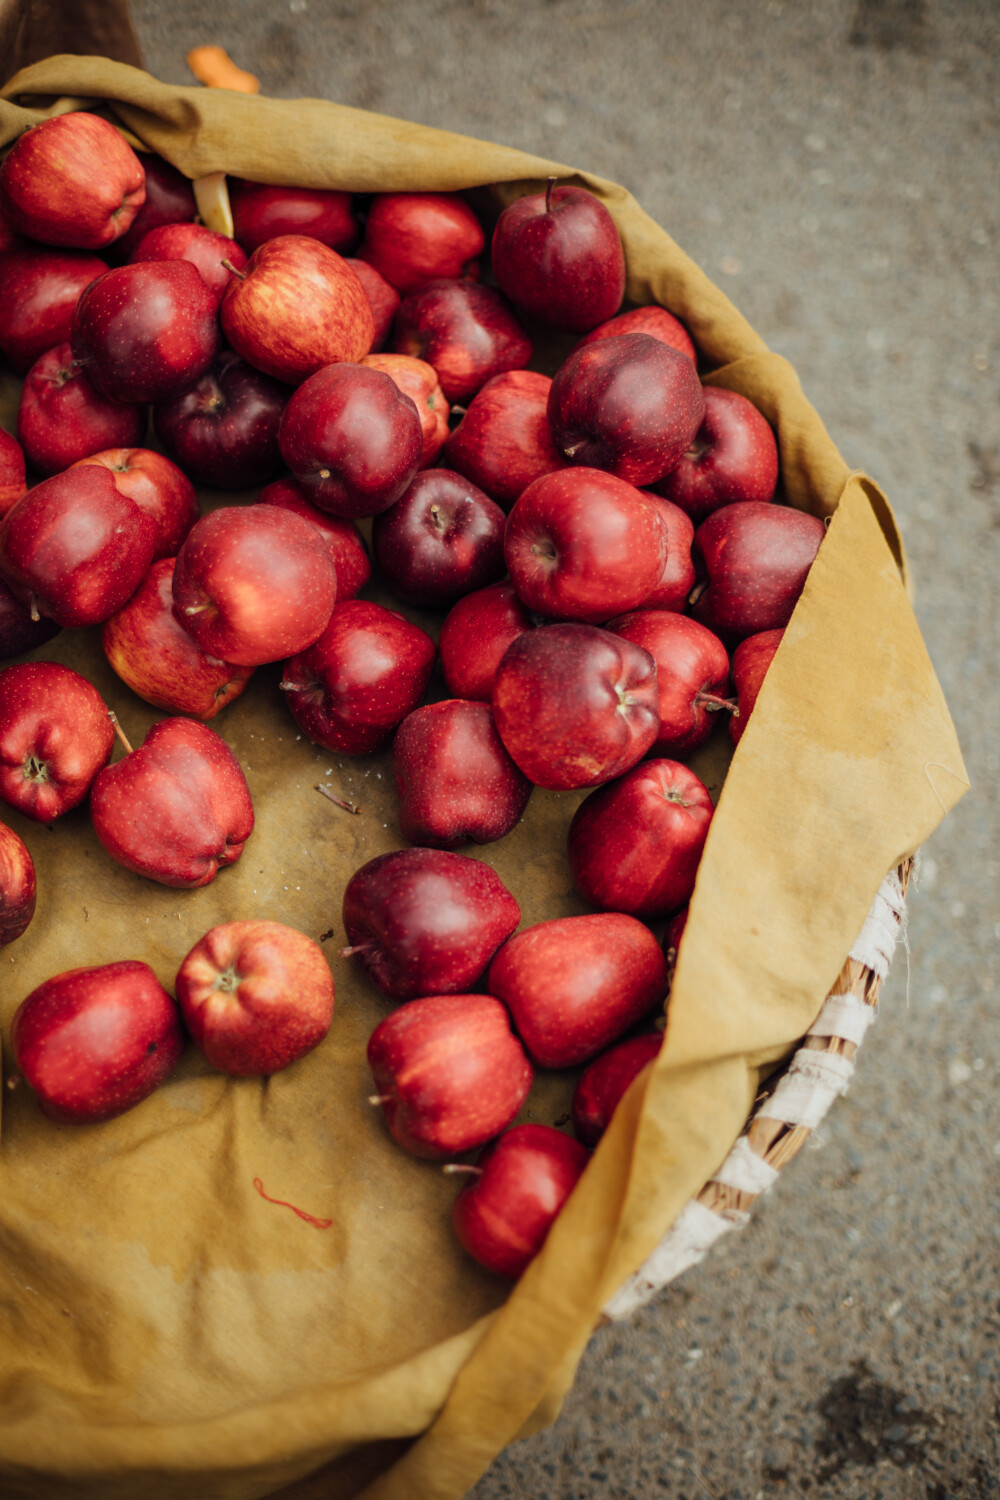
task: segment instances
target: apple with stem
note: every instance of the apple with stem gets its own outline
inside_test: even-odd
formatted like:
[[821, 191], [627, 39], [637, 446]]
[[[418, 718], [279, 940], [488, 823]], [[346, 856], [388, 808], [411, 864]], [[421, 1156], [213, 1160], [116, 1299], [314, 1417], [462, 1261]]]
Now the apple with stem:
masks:
[[720, 711], [732, 714], [737, 708], [736, 701], [728, 696], [730, 667], [728, 652], [717, 636], [693, 619], [675, 612], [642, 610], [608, 621], [608, 630], [648, 650], [656, 661], [660, 726], [652, 748], [653, 755], [677, 757], [688, 753], [709, 738]]
[[375, 517], [372, 533], [374, 558], [391, 590], [405, 603], [432, 608], [448, 608], [464, 595], [500, 580], [505, 572], [504, 547], [505, 515], [491, 499], [460, 475], [446, 469], [436, 468], [419, 471], [401, 497], [390, 507]]
[[6, 667], [0, 674], [0, 798], [30, 819], [48, 823], [83, 801], [100, 769], [108, 762], [115, 738], [108, 708], [92, 683], [73, 670], [55, 662], [30, 662]]
[[119, 492], [131, 498], [141, 510], [154, 520], [158, 531], [152, 561], [175, 557], [181, 545], [200, 516], [197, 494], [189, 478], [176, 464], [159, 452], [141, 447], [116, 447], [95, 453], [79, 461], [74, 467], [100, 466], [110, 473]]
[[58, 634], [60, 628], [54, 621], [40, 616], [33, 620], [28, 606], [16, 597], [4, 580], [0, 577], [0, 662], [19, 656], [44, 644]]
[[147, 418], [145, 407], [108, 400], [97, 392], [75, 360], [68, 341], [44, 353], [27, 373], [21, 392], [17, 418], [18, 438], [32, 467], [47, 476], [55, 475], [97, 452], [108, 448], [131, 447], [141, 442], [146, 430]]
[[685, 511], [697, 525], [722, 506], [741, 501], [764, 503], [773, 500], [779, 469], [777, 443], [769, 423], [749, 400], [737, 392], [718, 387], [704, 387], [704, 416], [691, 444], [675, 468], [655, 485], [656, 491]]
[[409, 395], [413, 401], [420, 419], [423, 439], [420, 468], [427, 468], [435, 462], [448, 436], [450, 408], [441, 389], [437, 374], [432, 365], [407, 355], [383, 353], [371, 353], [359, 362], [366, 367], [381, 370], [392, 378], [403, 392]]
[[287, 387], [258, 371], [230, 350], [225, 350], [193, 385], [171, 400], [154, 405], [153, 420], [156, 436], [194, 481], [219, 489], [239, 490], [266, 483], [283, 467], [278, 441], [279, 422], [290, 393]]
[[555, 328], [573, 332], [586, 332], [612, 316], [620, 307], [625, 287], [625, 255], [618, 229], [610, 213], [591, 191], [570, 185], [559, 185], [550, 177], [545, 192], [526, 195], [509, 204], [498, 218], [492, 241], [492, 265], [499, 286], [517, 307]]

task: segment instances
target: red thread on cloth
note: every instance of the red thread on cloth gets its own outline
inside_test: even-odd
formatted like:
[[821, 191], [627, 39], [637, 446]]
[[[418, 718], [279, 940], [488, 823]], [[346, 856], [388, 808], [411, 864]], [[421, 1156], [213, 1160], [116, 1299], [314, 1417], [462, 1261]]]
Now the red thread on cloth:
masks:
[[253, 1185], [263, 1199], [271, 1203], [289, 1208], [301, 1219], [319, 1229], [326, 1229], [332, 1226], [334, 1220], [315, 1217], [306, 1211], [284, 1200], [278, 1200], [271, 1197], [265, 1192], [262, 1181], [259, 1177], [254, 1177]]

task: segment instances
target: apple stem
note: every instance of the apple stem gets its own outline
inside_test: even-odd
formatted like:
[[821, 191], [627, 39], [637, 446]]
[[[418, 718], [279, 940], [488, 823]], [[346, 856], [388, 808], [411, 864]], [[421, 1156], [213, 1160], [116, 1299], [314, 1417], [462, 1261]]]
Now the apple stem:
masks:
[[392, 1100], [392, 1095], [375, 1094], [368, 1096], [368, 1103], [373, 1106], [380, 1106]]
[[471, 1164], [449, 1163], [442, 1166], [442, 1170], [445, 1174], [454, 1175], [462, 1174], [471, 1175], [482, 1175], [483, 1168]]
[[37, 598], [33, 592], [30, 596], [29, 609], [30, 617], [33, 622], [37, 622], [41, 619], [37, 604]]
[[196, 606], [188, 606], [184, 608], [185, 615], [194, 615], [209, 607], [208, 601]]
[[132, 753], [133, 748], [129, 742], [122, 729], [116, 715], [113, 711], [109, 711], [109, 717], [112, 723], [116, 735], [122, 745], [127, 753]]
[[551, 212], [551, 195], [554, 187], [557, 181], [556, 177], [549, 177], [547, 181], [545, 200], [545, 213]]
[[563, 453], [567, 458], [572, 459], [576, 453], [582, 450], [586, 442], [582, 440], [577, 443], [564, 448]]
[[223, 259], [221, 263], [232, 274], [236, 276], [241, 280], [247, 279], [246, 273], [238, 269], [227, 259]]
[[18, 1087], [21, 1081], [21, 1074], [13, 1074], [6, 1081], [6, 1087], [12, 1091]]
[[314, 789], [320, 793], [336, 806], [344, 810], [353, 815], [360, 815], [361, 809], [354, 804], [333, 794], [328, 788], [321, 784], [316, 784]]
[[342, 948], [339, 952], [341, 957], [347, 958], [370, 951], [372, 944], [359, 944]]
[[705, 706], [708, 712], [717, 712], [723, 709], [731, 711], [735, 717], [739, 717], [738, 701], [734, 699], [729, 699], [703, 691], [699, 691], [694, 698], [694, 706]]
[[693, 606], [707, 587], [707, 582], [700, 582], [694, 588], [688, 598], [688, 603]]

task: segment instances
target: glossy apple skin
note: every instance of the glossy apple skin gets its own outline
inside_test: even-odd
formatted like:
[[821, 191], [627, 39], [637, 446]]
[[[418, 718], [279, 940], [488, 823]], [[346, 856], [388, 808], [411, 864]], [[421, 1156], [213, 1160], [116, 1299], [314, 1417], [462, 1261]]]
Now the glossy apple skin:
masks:
[[360, 364], [370, 368], [381, 370], [395, 380], [396, 384], [414, 401], [421, 423], [423, 442], [419, 468], [427, 468], [435, 462], [448, 436], [450, 407], [444, 397], [435, 369], [425, 361], [405, 355], [374, 353], [364, 357]]
[[784, 629], [776, 629], [748, 637], [740, 643], [733, 655], [732, 674], [738, 701], [738, 713], [731, 718], [728, 727], [733, 746], [739, 743], [755, 705], [764, 679], [784, 635]]
[[89, 681], [70, 669], [54, 662], [30, 662], [11, 666], [0, 672], [0, 798], [34, 821], [50, 822], [84, 800], [99, 770], [108, 762], [115, 736], [107, 705]]
[[200, 651], [174, 615], [172, 585], [175, 559], [167, 558], [154, 562], [142, 584], [125, 606], [101, 626], [101, 644], [109, 664], [126, 685], [146, 702], [175, 714], [187, 714], [204, 721], [213, 717], [244, 690], [255, 669], [229, 663]]
[[684, 354], [691, 360], [692, 364], [697, 365], [697, 350], [683, 323], [662, 307], [655, 305], [647, 305], [621, 313], [594, 328], [581, 339], [580, 345], [590, 344], [600, 340], [626, 333], [640, 332], [655, 338]]
[[419, 472], [399, 500], [375, 518], [372, 535], [375, 560], [393, 592], [406, 603], [433, 608], [448, 608], [464, 595], [500, 580], [505, 573], [504, 548], [505, 516], [501, 508], [462, 476], [446, 469], [430, 469]]
[[589, 1148], [595, 1147], [606, 1129], [618, 1104], [634, 1080], [659, 1054], [663, 1041], [663, 1033], [652, 1033], [624, 1041], [598, 1057], [586, 1068], [577, 1085], [572, 1102], [573, 1129], [578, 1139]]
[[452, 850], [468, 839], [481, 845], [502, 838], [518, 824], [530, 797], [531, 784], [507, 754], [496, 730], [489, 704], [458, 699], [447, 699], [415, 709], [401, 722], [393, 743], [393, 769], [397, 788], [399, 824], [403, 838], [412, 844]]
[[139, 160], [117, 129], [101, 117], [80, 110], [47, 119], [20, 135], [0, 168], [0, 211], [17, 232], [44, 243], [82, 249], [99, 249], [110, 244], [129, 228], [145, 199], [145, 173]]
[[29, 851], [18, 835], [5, 824], [0, 823], [0, 947], [5, 946], [23, 935], [32, 920], [36, 907], [37, 882], [34, 864]]
[[343, 255], [356, 244], [359, 234], [358, 225], [352, 212], [352, 198], [348, 192], [263, 184], [237, 178], [230, 180], [228, 186], [236, 239], [249, 252], [253, 252], [266, 242], [282, 235], [296, 235], [314, 239]]
[[71, 339], [74, 357], [84, 363], [88, 379], [105, 398], [126, 403], [157, 402], [179, 394], [202, 375], [218, 354], [220, 342], [215, 298], [193, 265], [185, 261], [170, 260], [125, 265], [109, 270], [83, 291], [75, 309]]
[[608, 622], [608, 630], [646, 649], [656, 660], [660, 726], [651, 753], [674, 758], [689, 753], [708, 738], [717, 723], [720, 710], [727, 717], [723, 704], [729, 701], [729, 657], [724, 645], [713, 633], [690, 617], [667, 611], [636, 611]]
[[532, 481], [567, 466], [555, 447], [548, 424], [547, 403], [552, 381], [547, 375], [520, 368], [494, 376], [474, 396], [458, 426], [448, 438], [441, 453], [441, 464], [464, 475], [507, 511]]
[[404, 298], [430, 281], [442, 278], [479, 278], [478, 259], [485, 246], [485, 235], [473, 210], [456, 194], [395, 193], [375, 196], [369, 209], [364, 240], [357, 256], [374, 267]]
[[435, 645], [428, 634], [396, 612], [367, 601], [351, 600], [336, 607], [321, 638], [308, 650], [291, 659], [285, 666], [281, 687], [296, 724], [310, 739], [327, 749], [354, 754], [365, 754], [383, 746], [402, 719], [417, 706], [428, 684], [435, 657]]
[[301, 932], [272, 920], [243, 920], [216, 926], [203, 936], [185, 958], [176, 976], [175, 993], [187, 1026], [196, 1044], [213, 1068], [233, 1076], [266, 1076], [280, 1071], [313, 1050], [328, 1033], [334, 1013], [334, 980], [320, 946]]
[[[215, 298], [217, 307], [221, 303], [235, 272], [245, 270], [248, 256], [235, 241], [199, 223], [168, 224], [150, 230], [129, 255], [129, 264], [157, 261], [184, 260], [193, 265]], [[227, 260], [232, 269], [224, 265]]]
[[101, 467], [80, 466], [41, 482], [15, 504], [0, 523], [0, 569], [17, 597], [65, 628], [100, 624], [118, 610], [134, 592], [150, 567], [157, 539], [157, 524], [129, 497], [120, 493], [109, 473]]
[[692, 551], [695, 525], [680, 508], [651, 491], [645, 491], [656, 508], [666, 532], [666, 559], [663, 572], [654, 590], [635, 607], [644, 610], [650, 609], [683, 612], [696, 580]]
[[588, 1060], [607, 1047], [666, 997], [668, 983], [666, 963], [658, 942], [649, 929], [633, 917], [614, 912], [557, 919], [532, 926], [509, 940], [493, 959], [487, 977], [487, 990], [506, 1005], [529, 1056], [539, 1067], [570, 1068]]
[[399, 293], [367, 262], [346, 256], [346, 262], [356, 273], [364, 289], [371, 308], [375, 329], [370, 352], [377, 352], [383, 349], [401, 300]]
[[11, 508], [11, 506], [27, 492], [26, 468], [24, 452], [16, 439], [4, 430], [0, 428], [0, 518]]
[[534, 1073], [518, 1040], [512, 1035], [509, 1015], [500, 1002], [479, 994], [453, 994], [410, 1000], [379, 1024], [368, 1042], [367, 1055], [388, 1128], [398, 1144], [413, 1155], [426, 1159], [441, 1159], [482, 1146], [511, 1124], [531, 1088]]
[[288, 387], [262, 374], [230, 350], [222, 352], [212, 366], [193, 385], [170, 401], [155, 405], [152, 419], [158, 438], [193, 480], [220, 490], [239, 490], [266, 483], [283, 467], [278, 441], [278, 424], [290, 393]]
[[704, 397], [697, 373], [689, 359], [660, 340], [632, 332], [578, 347], [555, 374], [546, 411], [557, 450], [573, 463], [599, 468], [639, 487], [660, 479], [678, 464], [694, 438], [704, 415]]
[[0, 349], [8, 358], [17, 373], [24, 374], [42, 354], [70, 339], [75, 307], [82, 291], [109, 269], [104, 261], [91, 254], [33, 246], [5, 254], [0, 262]]
[[454, 697], [491, 703], [494, 679], [506, 650], [521, 635], [535, 628], [537, 621], [519, 600], [510, 582], [501, 582], [469, 594], [455, 604], [443, 622], [438, 644], [443, 674], [449, 690]]
[[517, 1280], [542, 1247], [554, 1221], [586, 1167], [590, 1154], [581, 1143], [551, 1126], [528, 1124], [513, 1126], [478, 1158], [478, 1175], [471, 1176], [455, 1200], [452, 1212], [453, 1228], [460, 1243], [479, 1264], [498, 1275]]
[[507, 521], [503, 550], [513, 586], [526, 607], [541, 614], [598, 623], [642, 603], [661, 578], [667, 558], [667, 537], [658, 512], [648, 496], [630, 484], [594, 468], [568, 468], [533, 481], [516, 502]]
[[32, 991], [16, 1010], [11, 1027], [11, 1045], [19, 1070], [36, 1094], [41, 1112], [61, 1124], [90, 1124], [112, 1119], [138, 1104], [163, 1083], [179, 1061], [185, 1043], [178, 1008], [145, 962], [123, 960], [101, 966], [73, 969], [52, 977]]
[[826, 532], [822, 521], [807, 513], [769, 503], [738, 502], [716, 511], [696, 529], [693, 550], [697, 579], [705, 584], [692, 605], [693, 616], [729, 642], [787, 625]]
[[467, 402], [493, 376], [528, 365], [534, 346], [505, 298], [493, 288], [467, 281], [442, 279], [430, 282], [404, 299], [395, 317], [390, 345], [393, 351], [427, 360], [436, 369], [442, 390], [449, 402]]
[[326, 365], [341, 361], [356, 361], [370, 351], [374, 335], [374, 320], [368, 298], [356, 274], [341, 256], [317, 240], [300, 235], [284, 235], [266, 242], [252, 254], [242, 278], [234, 278], [219, 309], [223, 330], [233, 348], [254, 367], [280, 381], [296, 385]]
[[656, 484], [657, 491], [683, 509], [697, 525], [721, 507], [738, 501], [765, 503], [773, 499], [779, 471], [777, 444], [770, 425], [754, 405], [739, 393], [715, 387], [705, 387], [703, 392], [705, 405], [704, 418], [688, 450], [670, 473]]
[[344, 891], [342, 916], [348, 942], [374, 984], [394, 1000], [467, 992], [483, 973], [497, 948], [516, 928], [520, 920], [520, 905], [492, 869], [477, 859], [438, 849], [412, 848], [375, 857], [355, 872]]
[[50, 640], [59, 633], [60, 627], [53, 621], [41, 616], [36, 620], [32, 619], [28, 606], [16, 597], [6, 582], [0, 577], [0, 661], [4, 661], [35, 649]]
[[124, 261], [147, 233], [163, 225], [193, 221], [198, 213], [190, 180], [164, 159], [152, 152], [143, 152], [140, 157], [145, 175], [146, 196], [131, 225], [113, 244], [113, 254]]
[[311, 523], [287, 510], [271, 506], [223, 507], [202, 518], [188, 535], [177, 556], [173, 582], [175, 613], [201, 651], [237, 665], [253, 666], [284, 659], [311, 646], [325, 630], [336, 602], [336, 572], [328, 551]]
[[575, 622], [544, 626], [518, 637], [507, 650], [496, 675], [492, 697], [494, 716], [501, 739], [515, 763], [536, 784], [556, 791], [593, 786], [619, 775], [640, 760], [655, 740], [659, 725], [655, 662], [647, 651], [594, 626]]
[[362, 536], [353, 521], [332, 516], [312, 505], [298, 484], [293, 479], [279, 479], [264, 487], [255, 503], [272, 505], [292, 512], [311, 522], [322, 535], [336, 570], [338, 604], [354, 598], [371, 577], [371, 566]]
[[77, 467], [90, 465], [103, 467], [110, 473], [119, 492], [130, 497], [157, 524], [157, 537], [153, 561], [174, 557], [200, 515], [196, 492], [190, 480], [172, 461], [156, 451], [139, 447], [118, 447], [95, 453], [78, 461]]
[[625, 258], [620, 236], [610, 213], [594, 195], [583, 188], [550, 185], [548, 191], [520, 197], [500, 214], [493, 236], [492, 263], [498, 284], [515, 305], [557, 329], [584, 333], [614, 315], [621, 304], [625, 285]]
[[423, 444], [422, 425], [414, 402], [387, 373], [354, 363], [344, 362], [325, 366], [303, 383], [287, 403], [278, 428], [281, 454], [311, 502], [329, 513], [352, 519], [375, 515], [399, 500], [419, 468]]
[[671, 914], [690, 899], [714, 809], [706, 787], [686, 766], [667, 758], [644, 762], [614, 783], [600, 788], [580, 805], [570, 825], [568, 851], [574, 882], [584, 899], [601, 909], [650, 919]]
[[94, 453], [110, 447], [129, 447], [141, 442], [146, 430], [146, 413], [143, 407], [115, 402], [100, 396], [75, 362], [68, 341], [44, 353], [25, 376], [19, 404], [17, 422], [18, 438], [32, 467], [47, 476], [55, 475]]
[[220, 868], [238, 860], [255, 824], [250, 792], [238, 762], [226, 743], [208, 726], [183, 717], [159, 720], [149, 731], [143, 745], [99, 773], [91, 788], [91, 814], [96, 835], [109, 854], [127, 869], [173, 888], [197, 888], [211, 883]]

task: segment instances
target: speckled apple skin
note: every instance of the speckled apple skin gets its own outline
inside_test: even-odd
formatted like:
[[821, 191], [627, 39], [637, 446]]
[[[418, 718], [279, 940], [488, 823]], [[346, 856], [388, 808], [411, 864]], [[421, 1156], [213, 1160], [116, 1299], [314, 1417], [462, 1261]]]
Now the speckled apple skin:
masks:
[[459, 424], [450, 435], [441, 454], [441, 464], [466, 476], [507, 511], [532, 481], [566, 466], [566, 461], [554, 446], [546, 412], [552, 378], [538, 372], [520, 369], [497, 375], [488, 380], [474, 397]]
[[37, 882], [35, 868], [30, 852], [17, 834], [5, 824], [0, 823], [0, 947], [12, 942], [24, 934], [31, 921], [36, 909]]
[[656, 660], [660, 726], [651, 751], [654, 755], [675, 757], [688, 753], [707, 740], [722, 713], [724, 721], [729, 711], [699, 701], [699, 695], [707, 693], [717, 698], [728, 698], [730, 667], [727, 649], [715, 634], [689, 617], [673, 612], [641, 610], [610, 620], [607, 629], [646, 649]]
[[19, 137], [0, 169], [0, 212], [15, 230], [45, 244], [95, 250], [108, 245], [128, 230], [146, 198], [145, 173], [138, 157], [115, 127], [99, 116], [82, 110], [47, 118]]
[[117, 447], [100, 451], [78, 461], [78, 466], [92, 465], [104, 467], [109, 471], [119, 491], [127, 495], [156, 522], [158, 532], [153, 561], [175, 557], [182, 543], [201, 514], [194, 485], [176, 464], [159, 452], [139, 447]]
[[397, 503], [375, 518], [372, 531], [374, 557], [393, 593], [405, 603], [432, 608], [448, 608], [464, 595], [501, 580], [505, 574], [504, 541], [506, 518], [500, 507], [463, 476], [441, 467], [419, 472]]
[[706, 584], [692, 605], [692, 615], [731, 644], [750, 635], [787, 626], [826, 531], [820, 518], [787, 507], [758, 502], [740, 502], [718, 509], [695, 530], [693, 556], [698, 580]]
[[[182, 260], [190, 262], [197, 270], [219, 305], [236, 271], [244, 270], [248, 256], [236, 241], [212, 230], [203, 224], [179, 223], [160, 226], [149, 231], [130, 253], [129, 262], [134, 264], [151, 261]], [[231, 270], [222, 262], [228, 262]]]
[[108, 400], [97, 392], [80, 369], [74, 368], [71, 346], [68, 341], [44, 353], [26, 374], [18, 406], [17, 423], [18, 438], [32, 467], [47, 477], [62, 471], [102, 449], [132, 446], [140, 442], [146, 431], [146, 409]]
[[108, 1120], [127, 1111], [154, 1092], [175, 1068], [184, 1046], [179, 1009], [145, 962], [124, 960], [105, 965], [66, 971], [40, 984], [19, 1006], [11, 1025], [11, 1045], [19, 1070], [35, 1092], [42, 1112], [57, 1123], [86, 1124]]
[[435, 463], [448, 436], [450, 408], [441, 389], [436, 370], [425, 361], [408, 355], [385, 353], [371, 353], [360, 360], [363, 366], [379, 370], [389, 375], [414, 402], [421, 424], [423, 442], [419, 468], [424, 469]]
[[382, 350], [390, 331], [395, 314], [401, 302], [400, 294], [369, 263], [346, 256], [346, 263], [354, 270], [364, 289], [371, 308], [375, 330], [370, 352], [374, 353]]
[[534, 346], [505, 297], [495, 289], [465, 280], [434, 280], [404, 299], [395, 317], [390, 345], [393, 352], [411, 355], [431, 363], [437, 372], [442, 390], [449, 402], [468, 402], [492, 376], [528, 366]]
[[513, 829], [522, 816], [531, 793], [531, 784], [510, 758], [496, 730], [490, 704], [457, 699], [448, 699], [413, 710], [398, 728], [393, 745], [393, 768], [397, 791], [399, 826], [404, 839], [413, 844], [451, 850], [468, 840], [481, 844], [497, 841]]
[[89, 681], [60, 663], [31, 662], [13, 665], [0, 672], [0, 797], [24, 815], [47, 823], [82, 802], [99, 770], [107, 763], [115, 738], [107, 705]]
[[733, 744], [737, 745], [745, 730], [749, 718], [755, 706], [762, 684], [784, 635], [784, 629], [776, 629], [747, 637], [734, 651], [732, 666], [733, 683], [737, 696], [739, 713], [730, 719], [729, 732]]
[[697, 353], [695, 345], [683, 323], [665, 309], [656, 305], [648, 305], [629, 310], [606, 321], [586, 334], [580, 343], [584, 345], [621, 334], [636, 332], [648, 334], [684, 354], [696, 365]]
[[262, 489], [255, 503], [272, 505], [292, 512], [311, 522], [321, 533], [336, 569], [338, 604], [354, 598], [371, 577], [371, 565], [363, 539], [355, 521], [333, 516], [314, 507], [293, 479], [277, 479]]
[[354, 246], [358, 237], [358, 226], [352, 212], [352, 195], [344, 191], [262, 184], [241, 179], [230, 179], [229, 190], [236, 239], [249, 253], [280, 235], [297, 235], [316, 239], [341, 255]]
[[0, 266], [0, 349], [6, 354], [17, 373], [24, 374], [37, 359], [48, 350], [69, 340], [75, 307], [83, 290], [109, 269], [106, 262], [92, 254], [33, 245], [5, 253]]
[[575, 1090], [572, 1103], [573, 1128], [577, 1138], [585, 1145], [593, 1149], [604, 1133], [618, 1104], [636, 1077], [658, 1055], [663, 1043], [663, 1034], [658, 1032], [629, 1039], [597, 1057], [583, 1072]]
[[0, 518], [26, 491], [26, 466], [24, 452], [16, 439], [4, 430], [0, 428]]
[[691, 544], [694, 540], [694, 522], [676, 505], [647, 489], [646, 493], [657, 509], [667, 534], [667, 558], [658, 582], [652, 593], [646, 596], [636, 609], [668, 609], [683, 613], [695, 583], [694, 563], [691, 557]]
[[376, 195], [369, 208], [364, 241], [357, 256], [371, 265], [404, 297], [435, 278], [478, 278], [480, 270], [477, 260], [485, 246], [485, 234], [474, 212], [457, 194], [397, 193]]
[[520, 601], [510, 582], [501, 582], [466, 595], [455, 604], [443, 622], [438, 643], [442, 669], [449, 691], [456, 697], [491, 702], [493, 685], [499, 665], [509, 646], [521, 635], [535, 628], [536, 620]]
[[749, 400], [737, 392], [711, 386], [704, 388], [705, 413], [689, 450], [683, 455], [678, 465], [655, 486], [659, 493], [682, 508], [698, 525], [717, 509], [736, 501], [765, 503], [773, 499], [780, 467], [775, 436], [767, 420]]
[[555, 328], [573, 332], [586, 332], [618, 311], [625, 289], [626, 266], [623, 247], [614, 219], [599, 199], [587, 190], [566, 184], [551, 187], [550, 191], [523, 196], [508, 206], [498, 218], [492, 241], [492, 264], [498, 283], [515, 304]]

